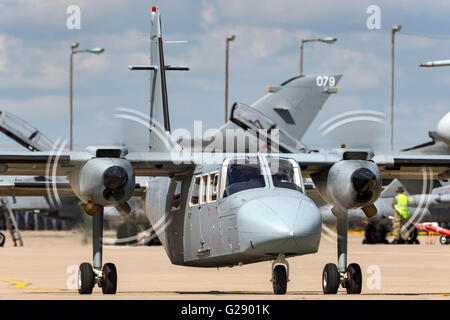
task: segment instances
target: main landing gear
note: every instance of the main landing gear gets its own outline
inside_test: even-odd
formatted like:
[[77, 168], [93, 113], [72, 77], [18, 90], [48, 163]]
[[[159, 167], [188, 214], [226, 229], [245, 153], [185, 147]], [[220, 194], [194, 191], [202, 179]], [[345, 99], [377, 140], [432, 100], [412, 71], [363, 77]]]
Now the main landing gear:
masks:
[[103, 226], [103, 207], [98, 212], [93, 215], [92, 231], [93, 237], [93, 265], [86, 262], [80, 265], [78, 273], [78, 292], [81, 294], [91, 294], [96, 283], [102, 289], [103, 294], [115, 294], [117, 287], [117, 271], [115, 265], [111, 263], [106, 263], [102, 268], [102, 248]]
[[286, 259], [284, 255], [280, 254], [276, 260], [272, 264], [272, 276], [271, 280], [273, 287], [274, 294], [279, 295], [285, 294], [287, 290], [287, 283], [289, 280], [289, 264]]
[[338, 265], [329, 262], [324, 268], [322, 278], [322, 285], [324, 294], [336, 294], [340, 285], [345, 288], [348, 294], [360, 294], [362, 287], [362, 275], [360, 265], [353, 263], [347, 266], [347, 247], [348, 229], [347, 212], [340, 211], [336, 207], [332, 209], [337, 218], [337, 241]]

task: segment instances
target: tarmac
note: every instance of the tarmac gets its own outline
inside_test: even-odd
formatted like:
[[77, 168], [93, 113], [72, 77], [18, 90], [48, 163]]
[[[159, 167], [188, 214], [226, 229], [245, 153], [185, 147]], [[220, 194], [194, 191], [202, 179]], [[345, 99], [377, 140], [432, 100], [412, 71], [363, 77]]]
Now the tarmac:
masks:
[[450, 299], [450, 245], [441, 245], [436, 236], [419, 236], [420, 244], [412, 245], [362, 245], [363, 235], [353, 234], [349, 236], [349, 263], [355, 262], [360, 264], [363, 275], [363, 287], [361, 295], [349, 295], [341, 287], [337, 295], [326, 295], [322, 293], [321, 280], [324, 264], [336, 261], [336, 241], [329, 237], [323, 237], [318, 254], [290, 258], [290, 280], [287, 294], [282, 296], [273, 295], [270, 279], [271, 273], [271, 264], [266, 262], [230, 268], [210, 269], [175, 266], [171, 264], [161, 246], [104, 246], [104, 263], [111, 262], [116, 264], [118, 271], [118, 291], [116, 295], [103, 295], [100, 288], [94, 288], [93, 294], [88, 296], [79, 295], [76, 289], [77, 269], [80, 262], [91, 262], [92, 256], [91, 245], [82, 243], [81, 233], [74, 231], [22, 231], [24, 247], [14, 247], [8, 233], [5, 246], [0, 249], [0, 299], [164, 299], [192, 299], [196, 300], [219, 299], [231, 299], [236, 300], [259, 299], [343, 299]]

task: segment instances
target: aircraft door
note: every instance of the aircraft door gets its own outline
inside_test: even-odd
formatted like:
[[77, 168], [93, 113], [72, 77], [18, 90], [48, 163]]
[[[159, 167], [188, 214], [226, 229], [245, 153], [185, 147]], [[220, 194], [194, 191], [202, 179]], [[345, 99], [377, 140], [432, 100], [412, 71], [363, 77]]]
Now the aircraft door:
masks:
[[210, 251], [210, 255], [213, 256], [219, 254], [223, 251], [223, 242], [221, 235], [219, 216], [218, 197], [219, 175], [219, 171], [216, 171], [204, 176], [205, 187], [202, 201], [203, 203], [204, 210], [201, 211], [202, 217], [200, 218], [200, 222], [202, 231], [201, 231], [205, 245]]
[[207, 195], [206, 191], [208, 179], [208, 173], [203, 175], [195, 175], [191, 189], [191, 194], [188, 211], [188, 223], [190, 239], [190, 252], [194, 255], [190, 258], [197, 259], [210, 255], [210, 249], [203, 233], [202, 220], [207, 212]]

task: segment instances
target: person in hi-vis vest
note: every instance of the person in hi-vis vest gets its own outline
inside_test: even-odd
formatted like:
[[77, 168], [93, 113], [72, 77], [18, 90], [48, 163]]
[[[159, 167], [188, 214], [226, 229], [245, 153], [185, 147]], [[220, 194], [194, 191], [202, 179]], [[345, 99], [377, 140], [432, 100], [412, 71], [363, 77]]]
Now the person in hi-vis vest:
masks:
[[408, 240], [408, 232], [407, 228], [402, 228], [408, 220], [410, 213], [408, 206], [407, 207], [408, 202], [408, 198], [403, 187], [398, 187], [397, 192], [396, 190], [397, 195], [395, 197], [392, 202], [392, 206], [394, 207], [395, 211], [393, 222], [393, 227], [394, 239], [392, 243], [395, 244], [399, 243], [403, 243]]

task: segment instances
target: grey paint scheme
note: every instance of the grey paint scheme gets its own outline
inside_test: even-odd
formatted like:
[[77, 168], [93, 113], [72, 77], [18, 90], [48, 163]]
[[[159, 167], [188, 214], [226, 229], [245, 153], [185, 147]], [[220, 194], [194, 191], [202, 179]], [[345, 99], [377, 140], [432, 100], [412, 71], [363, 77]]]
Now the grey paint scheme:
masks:
[[[318, 208], [308, 197], [298, 191], [274, 187], [266, 181], [266, 187], [242, 191], [225, 198], [218, 197], [217, 201], [191, 206], [189, 200], [192, 189], [192, 182], [195, 176], [221, 171], [221, 166], [214, 165], [197, 167], [193, 174], [183, 179], [181, 206], [180, 210], [170, 212], [171, 198], [177, 180], [163, 177], [151, 179], [145, 197], [145, 211], [152, 225], [160, 225], [161, 221], [170, 222], [165, 230], [157, 233], [172, 263], [179, 265], [202, 267], [217, 267], [232, 266], [274, 259], [279, 253], [284, 253], [288, 256], [308, 254], [317, 252], [319, 246], [321, 230], [321, 217]], [[217, 184], [220, 185], [221, 173]]]

